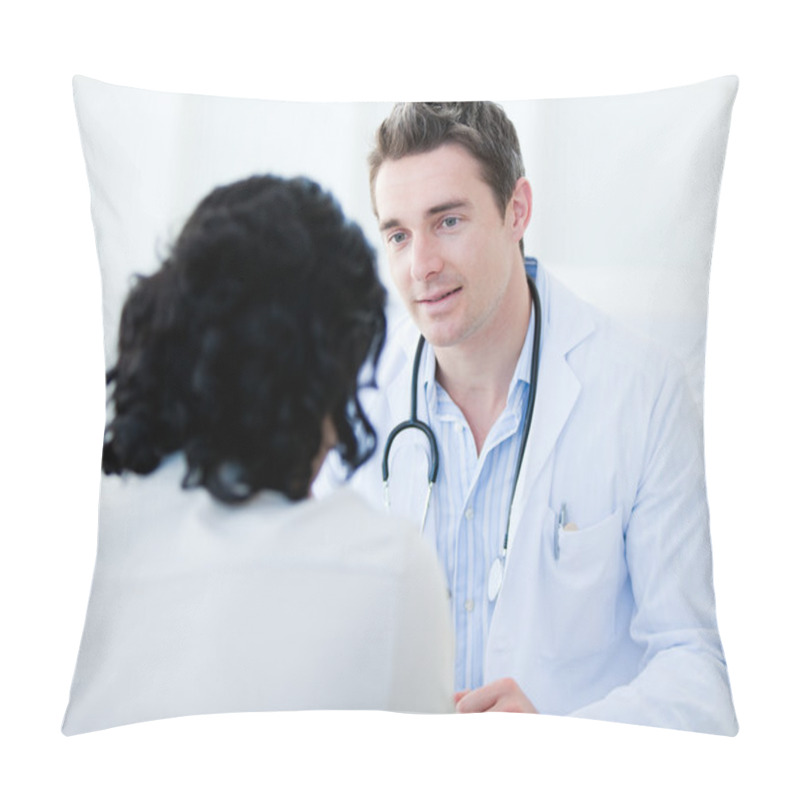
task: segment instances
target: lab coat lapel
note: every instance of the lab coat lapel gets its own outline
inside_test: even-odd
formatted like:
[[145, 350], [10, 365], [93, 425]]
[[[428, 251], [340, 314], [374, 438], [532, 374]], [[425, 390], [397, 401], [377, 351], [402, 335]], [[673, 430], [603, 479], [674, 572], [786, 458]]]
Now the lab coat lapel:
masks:
[[540, 267], [536, 281], [542, 307], [542, 340], [538, 383], [533, 420], [518, 483], [518, 496], [513, 506], [509, 537], [509, 551], [528, 502], [535, 493], [534, 489], [581, 391], [580, 382], [568, 363], [567, 356], [571, 350], [593, 332], [594, 324], [579, 307], [579, 301]]

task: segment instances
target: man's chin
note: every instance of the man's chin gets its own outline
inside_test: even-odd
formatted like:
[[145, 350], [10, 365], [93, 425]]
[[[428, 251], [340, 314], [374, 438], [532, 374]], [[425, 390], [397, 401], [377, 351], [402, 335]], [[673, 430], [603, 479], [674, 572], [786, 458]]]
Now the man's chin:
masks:
[[455, 346], [461, 342], [463, 337], [456, 331], [449, 329], [444, 329], [443, 326], [434, 326], [430, 325], [424, 326], [418, 324], [421, 333], [429, 345], [438, 350], [449, 348]]

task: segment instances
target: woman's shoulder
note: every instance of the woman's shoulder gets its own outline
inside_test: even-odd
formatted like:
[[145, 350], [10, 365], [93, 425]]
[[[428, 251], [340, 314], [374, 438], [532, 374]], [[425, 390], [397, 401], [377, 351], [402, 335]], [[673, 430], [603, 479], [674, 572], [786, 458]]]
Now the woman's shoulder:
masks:
[[419, 568], [420, 563], [436, 564], [435, 554], [429, 544], [422, 539], [417, 529], [409, 521], [372, 506], [355, 490], [344, 486], [319, 499], [303, 500], [304, 527], [311, 529], [317, 541], [320, 554], [334, 552], [349, 564], [396, 573], [412, 571]]

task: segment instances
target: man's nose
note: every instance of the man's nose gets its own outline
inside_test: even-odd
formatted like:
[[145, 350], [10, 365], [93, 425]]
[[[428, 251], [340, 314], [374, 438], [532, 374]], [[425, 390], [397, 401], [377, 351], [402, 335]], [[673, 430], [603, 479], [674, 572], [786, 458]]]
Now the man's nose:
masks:
[[416, 280], [423, 281], [441, 271], [443, 263], [438, 244], [433, 236], [417, 235], [412, 242], [411, 267], [412, 277]]

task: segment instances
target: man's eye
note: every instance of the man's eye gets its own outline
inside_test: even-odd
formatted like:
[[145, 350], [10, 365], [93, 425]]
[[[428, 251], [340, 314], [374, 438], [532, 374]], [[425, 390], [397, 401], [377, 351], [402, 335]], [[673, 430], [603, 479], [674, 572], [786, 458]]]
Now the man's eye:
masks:
[[402, 232], [396, 232], [392, 234], [388, 238], [389, 243], [394, 244], [399, 244], [403, 242], [406, 238], [406, 234]]
[[442, 221], [442, 226], [446, 228], [451, 228], [458, 224], [458, 217], [445, 217]]

